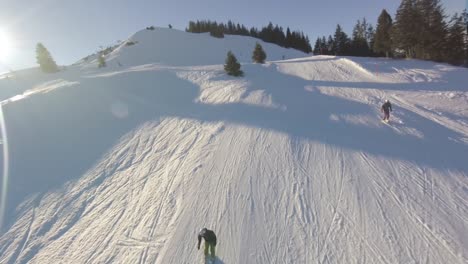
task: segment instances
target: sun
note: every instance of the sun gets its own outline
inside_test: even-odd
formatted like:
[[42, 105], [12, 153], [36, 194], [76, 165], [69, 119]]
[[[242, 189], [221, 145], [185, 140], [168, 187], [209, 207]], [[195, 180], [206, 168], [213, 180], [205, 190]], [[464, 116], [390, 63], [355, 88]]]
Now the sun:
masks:
[[12, 40], [8, 32], [3, 29], [0, 28], [0, 61], [4, 61], [10, 57], [13, 50], [12, 49]]

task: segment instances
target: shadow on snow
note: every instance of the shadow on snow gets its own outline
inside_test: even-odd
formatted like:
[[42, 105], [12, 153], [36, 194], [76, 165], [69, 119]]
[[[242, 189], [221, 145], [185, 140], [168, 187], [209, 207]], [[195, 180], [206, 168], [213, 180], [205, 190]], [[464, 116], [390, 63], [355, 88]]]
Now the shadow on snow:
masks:
[[[6, 221], [15, 219], [14, 211], [18, 204], [31, 194], [44, 192], [61, 186], [68, 181], [79, 177], [94, 165], [126, 134], [146, 121], [157, 121], [164, 117], [188, 118], [205, 122], [227, 122], [284, 133], [293, 138], [299, 138], [395, 159], [406, 160], [434, 168], [467, 171], [468, 165], [465, 160], [468, 153], [466, 145], [455, 143], [448, 138], [460, 138], [459, 134], [417, 114], [403, 110], [409, 118], [407, 124], [416, 127], [424, 134], [423, 138], [397, 134], [386, 126], [371, 127], [330, 120], [331, 114], [368, 115], [377, 107], [305, 90], [305, 86], [315, 85], [328, 86], [367, 88], [361, 83], [314, 82], [277, 72], [274, 68], [257, 65], [244, 65], [244, 70], [250, 82], [247, 93], [262, 89], [272, 97], [273, 102], [285, 107], [279, 110], [241, 103], [231, 103], [214, 105], [198, 103], [199, 87], [188, 81], [178, 78], [175, 73], [168, 71], [155, 71], [122, 73], [112, 77], [81, 78], [79, 86], [55, 90], [53, 93], [37, 95], [4, 106], [10, 149], [10, 180], [8, 188], [8, 209]], [[114, 107], [128, 109], [128, 116], [119, 118], [112, 114]], [[375, 84], [376, 88], [399, 89], [400, 84]], [[112, 174], [112, 170], [103, 172], [101, 179]]]

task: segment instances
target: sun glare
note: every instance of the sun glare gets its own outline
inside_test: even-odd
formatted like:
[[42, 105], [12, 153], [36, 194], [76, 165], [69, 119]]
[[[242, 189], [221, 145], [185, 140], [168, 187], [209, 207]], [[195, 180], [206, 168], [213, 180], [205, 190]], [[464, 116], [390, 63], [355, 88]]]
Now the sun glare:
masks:
[[4, 61], [11, 55], [12, 51], [12, 41], [7, 31], [3, 30], [5, 29], [0, 29], [0, 61]]

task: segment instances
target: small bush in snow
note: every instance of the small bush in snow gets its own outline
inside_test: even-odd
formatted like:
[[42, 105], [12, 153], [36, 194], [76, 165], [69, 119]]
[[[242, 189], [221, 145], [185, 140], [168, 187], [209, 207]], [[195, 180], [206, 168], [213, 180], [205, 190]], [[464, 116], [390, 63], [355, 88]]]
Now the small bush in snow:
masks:
[[264, 63], [266, 58], [266, 54], [263, 49], [261, 45], [257, 42], [255, 48], [253, 52], [252, 59], [255, 63], [259, 63], [263, 64]]
[[224, 68], [228, 75], [237, 76], [243, 76], [243, 72], [240, 70], [241, 66], [238, 62], [237, 59], [231, 51], [230, 50], [227, 54], [227, 57], [225, 63]]
[[136, 42], [132, 41], [128, 41], [124, 44], [127, 46], [131, 46], [136, 44], [138, 42], [134, 41]]
[[56, 63], [49, 52], [42, 43], [38, 43], [36, 46], [36, 55], [37, 63], [39, 64], [42, 71], [47, 73], [51, 73], [59, 71], [58, 67]]
[[155, 30], [155, 27], [153, 26], [149, 26], [151, 27], [147, 27], [146, 30]]
[[98, 68], [106, 67], [106, 63], [105, 58], [103, 54], [99, 54], [98, 59]]

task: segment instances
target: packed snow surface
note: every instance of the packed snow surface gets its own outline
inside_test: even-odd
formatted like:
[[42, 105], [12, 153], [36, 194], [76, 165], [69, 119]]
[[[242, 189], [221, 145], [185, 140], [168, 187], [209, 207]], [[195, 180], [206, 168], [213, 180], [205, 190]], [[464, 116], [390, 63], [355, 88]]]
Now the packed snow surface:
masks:
[[[0, 248], [0, 263], [204, 263], [202, 250], [196, 250], [197, 234], [202, 227], [213, 229], [218, 236], [217, 263], [468, 263], [468, 70], [443, 64], [413, 60], [319, 56], [312, 56], [259, 41], [266, 51], [268, 63], [262, 65], [249, 62], [256, 39], [236, 35], [218, 39], [205, 35], [158, 28], [140, 31], [106, 57], [108, 67], [98, 69], [96, 60], [81, 61], [56, 74], [43, 74], [37, 68], [5, 74], [0, 81], [3, 160]], [[242, 64], [243, 79], [225, 75], [223, 65], [228, 50], [232, 50]], [[381, 123], [380, 106], [386, 98], [394, 105], [390, 124]]]

